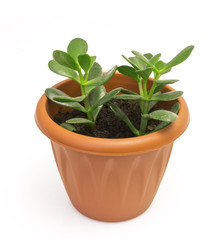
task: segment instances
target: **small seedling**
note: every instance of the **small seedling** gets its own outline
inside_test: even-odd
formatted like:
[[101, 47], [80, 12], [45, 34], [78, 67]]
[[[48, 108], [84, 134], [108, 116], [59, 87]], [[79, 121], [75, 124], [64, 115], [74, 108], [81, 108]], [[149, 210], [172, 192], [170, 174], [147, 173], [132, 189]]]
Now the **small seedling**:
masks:
[[[112, 91], [107, 94], [104, 84], [109, 81], [116, 71], [117, 66], [115, 66], [107, 72], [108, 73], [103, 74], [101, 66], [96, 62], [96, 56], [91, 56], [87, 54], [88, 49], [88, 45], [84, 39], [78, 38], [74, 38], [69, 44], [66, 52], [61, 51], [57, 50], [53, 52], [53, 60], [50, 61], [48, 65], [51, 71], [57, 74], [70, 78], [77, 82], [80, 86], [82, 96], [72, 97], [68, 96], [67, 94], [57, 89], [53, 88], [47, 88], [45, 91], [46, 96], [52, 101], [58, 104], [63, 106], [72, 108], [85, 113], [88, 118], [73, 118], [66, 121], [66, 123], [62, 123], [61, 126], [71, 131], [76, 131], [76, 127], [72, 124], [81, 123], [86, 124], [92, 126], [94, 126], [98, 115], [103, 105], [110, 100], [112, 96], [120, 92], [121, 88]], [[85, 104], [81, 104], [82, 101]]]
[[[140, 100], [141, 115], [140, 130], [136, 129], [131, 122], [124, 112], [112, 103], [108, 103], [110, 107], [117, 116], [124, 121], [135, 135], [138, 136], [146, 134], [148, 121], [150, 119], [154, 119], [162, 122], [153, 130], [155, 131], [159, 130], [165, 127], [178, 118], [177, 114], [179, 111], [179, 103], [177, 103], [172, 107], [171, 111], [165, 110], [160, 109], [160, 110], [151, 111], [157, 102], [162, 101], [169, 101], [174, 100], [181, 96], [184, 93], [181, 91], [175, 91], [163, 93], [160, 91], [168, 84], [172, 84], [178, 81], [174, 79], [167, 80], [163, 79], [160, 79], [161, 76], [167, 73], [175, 66], [181, 63], [187, 59], [193, 50], [194, 46], [189, 46], [184, 49], [169, 62], [165, 63], [160, 60], [161, 55], [160, 53], [155, 55], [148, 53], [144, 55], [136, 51], [131, 52], [135, 55], [128, 58], [123, 55], [124, 59], [132, 66], [122, 66], [118, 67], [118, 71], [123, 74], [133, 78], [137, 81], [139, 90], [139, 94], [135, 93], [131, 93], [121, 94], [114, 97], [120, 99], [136, 100]], [[154, 76], [152, 85], [150, 89], [147, 89], [147, 81], [150, 76], [152, 72]]]

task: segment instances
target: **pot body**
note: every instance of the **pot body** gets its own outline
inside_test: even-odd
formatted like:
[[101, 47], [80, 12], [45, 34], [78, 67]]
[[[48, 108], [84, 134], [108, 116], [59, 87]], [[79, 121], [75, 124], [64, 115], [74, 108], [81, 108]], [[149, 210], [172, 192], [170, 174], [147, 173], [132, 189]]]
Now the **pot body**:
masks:
[[[38, 104], [36, 110], [35, 118], [38, 126], [43, 133], [51, 139], [51, 143], [57, 166], [67, 193], [72, 203], [77, 210], [88, 217], [98, 220], [105, 221], [121, 221], [133, 218], [141, 214], [149, 207], [153, 200], [160, 184], [167, 166], [172, 148], [174, 140], [180, 136], [185, 130], [189, 122], [189, 114], [187, 106], [182, 96], [178, 100], [181, 106], [178, 120], [160, 131], [139, 137], [120, 139], [103, 139], [90, 137], [71, 132], [57, 125], [52, 119], [57, 114], [58, 110], [65, 111], [69, 110], [49, 101], [44, 94]], [[116, 73], [112, 79], [106, 85], [107, 92], [119, 86], [138, 92], [136, 81], [121, 74]], [[54, 86], [72, 96], [78, 96], [80, 92], [79, 86], [71, 80], [66, 80]], [[164, 103], [164, 108], [169, 109], [175, 102]], [[167, 86], [163, 91], [169, 91], [174, 90]], [[150, 80], [148, 86], [152, 84], [152, 80]]]
[[73, 205], [83, 214], [93, 219], [105, 221], [121, 221], [133, 218], [141, 214], [148, 208], [155, 196], [165, 171], [170, 155], [173, 143], [171, 143], [159, 149], [144, 153], [125, 156], [106, 156], [89, 154], [76, 151], [63, 146], [52, 141], [52, 146], [56, 162], [67, 193]]

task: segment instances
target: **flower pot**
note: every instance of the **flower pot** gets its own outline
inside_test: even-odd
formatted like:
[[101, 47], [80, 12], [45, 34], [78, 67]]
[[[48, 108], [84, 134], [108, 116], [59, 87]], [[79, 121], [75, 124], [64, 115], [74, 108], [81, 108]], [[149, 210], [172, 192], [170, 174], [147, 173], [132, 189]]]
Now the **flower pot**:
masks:
[[[71, 110], [60, 106], [50, 101], [43, 95], [38, 102], [35, 115], [35, 119], [38, 126], [45, 135], [50, 138], [57, 166], [69, 198], [77, 210], [88, 217], [98, 220], [105, 221], [121, 221], [133, 218], [144, 212], [151, 204], [159, 187], [168, 163], [174, 141], [184, 132], [188, 125], [189, 121], [189, 112], [186, 103], [182, 97], [178, 98], [181, 107], [179, 113], [179, 118], [167, 127], [157, 132], [138, 137], [119, 139], [106, 139], [90, 137], [71, 132], [58, 125], [51, 119], [57, 114], [58, 110], [64, 111]], [[135, 80], [121, 74], [116, 73], [106, 85], [107, 91], [120, 86], [134, 91], [137, 91], [137, 84]], [[80, 94], [80, 90], [79, 85], [72, 80], [67, 79], [53, 86], [63, 91], [72, 96], [76, 96]], [[161, 103], [167, 109], [171, 108], [175, 101]], [[168, 86], [164, 90], [165, 92], [175, 90]], [[153, 81], [149, 79], [149, 85]]]

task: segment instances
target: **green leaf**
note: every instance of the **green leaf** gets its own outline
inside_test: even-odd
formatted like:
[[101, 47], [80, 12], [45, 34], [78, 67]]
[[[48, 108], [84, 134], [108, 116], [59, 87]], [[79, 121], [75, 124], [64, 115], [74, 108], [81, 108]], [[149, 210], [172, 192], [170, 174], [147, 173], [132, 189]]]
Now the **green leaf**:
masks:
[[45, 91], [45, 95], [52, 101], [62, 106], [69, 107], [80, 111], [85, 113], [86, 111], [84, 107], [80, 104], [77, 102], [61, 102], [54, 99], [57, 97], [69, 97], [68, 95], [61, 91], [57, 89], [53, 88], [47, 88]]
[[60, 124], [60, 126], [70, 131], [77, 131], [77, 129], [72, 125], [67, 123], [64, 123]]
[[140, 59], [141, 58], [135, 57], [129, 57], [129, 60], [133, 62], [140, 70], [145, 69], [147, 67], [146, 63], [143, 63], [145, 62]]
[[93, 65], [96, 59], [96, 56], [91, 56], [91, 59], [90, 70]]
[[118, 117], [127, 124], [127, 125], [133, 133], [137, 136], [141, 135], [139, 133], [139, 132], [133, 125], [127, 116], [120, 108], [115, 105], [111, 103], [108, 103], [108, 104], [111, 109], [115, 114]]
[[66, 123], [73, 124], [78, 124], [83, 123], [84, 124], [88, 124], [92, 125], [94, 123], [92, 121], [84, 118], [72, 118], [68, 120], [67, 119]]
[[120, 94], [113, 97], [116, 99], [120, 99], [129, 100], [137, 100], [142, 99], [142, 96], [138, 95], [132, 95], [124, 94]]
[[[104, 96], [105, 96], [106, 92], [106, 90], [104, 86], [102, 85], [103, 86], [98, 86], [93, 89], [89, 95], [89, 100], [90, 106], [92, 106], [96, 105], [99, 100]], [[92, 111], [92, 113], [94, 121], [96, 120], [99, 113], [103, 105], [101, 105], [99, 106]]]
[[68, 46], [67, 51], [74, 59], [77, 63], [78, 61], [78, 56], [81, 55], [86, 54], [88, 49], [88, 45], [86, 41], [80, 38], [76, 38], [74, 39], [70, 42]]
[[79, 55], [78, 57], [78, 61], [81, 67], [84, 71], [86, 74], [89, 70], [91, 65], [91, 57], [87, 54], [82, 54], [84, 55]]
[[61, 65], [54, 60], [51, 60], [48, 64], [49, 67], [51, 71], [52, 71], [57, 74], [67, 77], [74, 80], [78, 83], [80, 83], [79, 77], [75, 71], [74, 70], [67, 67]]
[[[169, 122], [163, 122], [162, 120], [162, 122], [158, 124], [156, 128], [155, 128], [153, 132], [155, 132], [164, 128], [170, 124]], [[178, 114], [180, 108], [180, 104], [178, 102], [176, 103], [172, 106], [171, 111], [172, 112], [176, 114]]]
[[162, 83], [164, 84], [159, 84], [155, 89], [154, 93], [156, 93], [163, 89], [167, 84], [166, 84]]
[[123, 55], [121, 56], [129, 63], [137, 70], [139, 70], [139, 68], [134, 62]]
[[154, 56], [150, 53], [147, 53], [143, 55], [149, 60]]
[[181, 91], [171, 91], [173, 92], [169, 92], [158, 95], [153, 95], [151, 99], [151, 101], [169, 101], [174, 100], [181, 96], [184, 93]]
[[151, 67], [149, 67], [147, 68], [142, 70], [138, 70], [136, 71], [143, 79], [144, 80], [148, 80], [149, 77], [153, 70]]
[[88, 86], [98, 86], [103, 85], [110, 80], [116, 71], [117, 70], [117, 66], [114, 66], [113, 68], [108, 71], [108, 72], [101, 76], [97, 77], [96, 78], [89, 81], [83, 84], [83, 85]]
[[99, 106], [104, 104], [108, 102], [116, 95], [121, 91], [121, 88], [117, 88], [111, 91], [105, 95], [97, 102], [92, 106], [92, 110], [93, 110]]
[[171, 79], [169, 80], [161, 80], [159, 79], [154, 81], [159, 84], [172, 84], [180, 80]]
[[164, 62], [160, 60], [161, 61], [158, 61], [155, 65], [158, 70], [160, 70], [164, 68], [165, 64]]
[[[148, 114], [152, 108], [159, 102], [157, 101], [150, 101], [148, 111]], [[152, 96], [154, 96], [162, 94], [160, 91], [156, 93], [154, 93], [154, 95]]]
[[88, 79], [89, 80], [91, 80], [100, 76], [102, 76], [102, 68], [99, 63], [95, 62], [91, 68], [89, 72]]
[[160, 52], [159, 54], [157, 54], [150, 59], [150, 62], [154, 65], [158, 62], [161, 56]]
[[164, 110], [158, 110], [154, 111], [149, 114], [148, 115], [150, 119], [160, 120], [161, 121], [168, 122], [172, 122], [176, 120], [177, 120], [178, 117], [177, 114], [174, 113], [170, 111]]
[[133, 50], [132, 53], [138, 58], [145, 63], [149, 65], [150, 65], [150, 61], [142, 54], [137, 51]]
[[138, 82], [141, 80], [138, 78], [138, 74], [137, 74], [135, 69], [129, 66], [124, 65], [119, 67], [118, 66], [118, 71], [121, 73], [134, 79]]
[[192, 46], [189, 46], [184, 49], [178, 54], [169, 62], [165, 65], [164, 70], [171, 68], [181, 63], [187, 59], [190, 55], [194, 48], [194, 46], [190, 45]]
[[74, 97], [64, 96], [57, 96], [59, 97], [54, 97], [53, 99], [60, 102], [80, 102], [84, 100], [85, 98], [85, 96]]
[[134, 92], [127, 89], [121, 88], [121, 91], [119, 92], [126, 94], [134, 95], [138, 95], [138, 94]]
[[59, 62], [59, 64], [64, 66], [78, 71], [79, 70], [79, 66], [78, 65], [72, 57], [67, 53], [62, 51], [56, 50], [53, 53], [53, 58], [58, 64]]

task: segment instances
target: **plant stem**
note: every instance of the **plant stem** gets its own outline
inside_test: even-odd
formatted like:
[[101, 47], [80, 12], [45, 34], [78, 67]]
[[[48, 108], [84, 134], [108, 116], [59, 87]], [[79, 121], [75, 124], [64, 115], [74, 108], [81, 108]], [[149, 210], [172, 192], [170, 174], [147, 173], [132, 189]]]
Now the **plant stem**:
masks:
[[[87, 112], [88, 113], [86, 113], [89, 120], [91, 120], [95, 125], [95, 121], [94, 119], [91, 111], [89, 111], [90, 107], [89, 99], [86, 91], [86, 87], [84, 85], [80, 84], [81, 88], [82, 97], [83, 96], [85, 96], [84, 103], [85, 108]], [[88, 76], [88, 74], [85, 75], [85, 79], [84, 79], [81, 71], [80, 69], [79, 74], [81, 83], [87, 82]]]
[[147, 88], [146, 84], [143, 85], [144, 91], [146, 91], [146, 100], [144, 101], [143, 108], [141, 111], [141, 116], [140, 131], [139, 129], [140, 135], [144, 135], [146, 131], [147, 125], [149, 118], [148, 118], [144, 116], [148, 114], [150, 101], [157, 85], [155, 82], [155, 79], [156, 81], [159, 77], [159, 75], [157, 72], [154, 77], [154, 81], [147, 97], [147, 89], [145, 89], [145, 87]]

